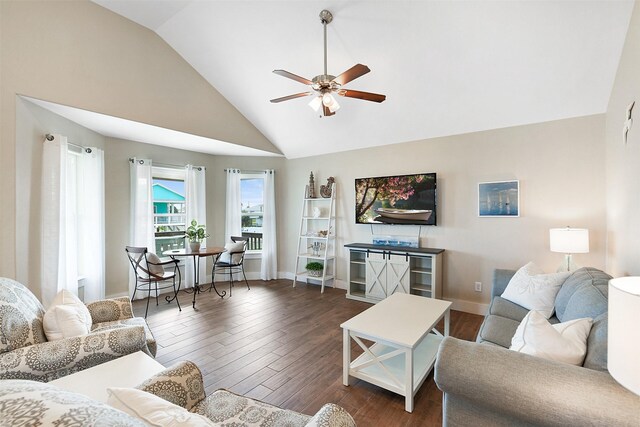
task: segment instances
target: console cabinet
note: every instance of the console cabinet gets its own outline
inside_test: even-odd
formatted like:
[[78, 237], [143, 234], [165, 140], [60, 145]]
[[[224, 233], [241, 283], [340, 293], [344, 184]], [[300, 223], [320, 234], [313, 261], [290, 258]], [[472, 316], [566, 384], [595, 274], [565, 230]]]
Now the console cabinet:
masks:
[[394, 293], [409, 293], [426, 297], [441, 298], [442, 294], [442, 277], [441, 279], [443, 249], [425, 248], [413, 248], [375, 245], [360, 243], [352, 243], [344, 246], [349, 249], [348, 284], [347, 298], [374, 303], [379, 301]]

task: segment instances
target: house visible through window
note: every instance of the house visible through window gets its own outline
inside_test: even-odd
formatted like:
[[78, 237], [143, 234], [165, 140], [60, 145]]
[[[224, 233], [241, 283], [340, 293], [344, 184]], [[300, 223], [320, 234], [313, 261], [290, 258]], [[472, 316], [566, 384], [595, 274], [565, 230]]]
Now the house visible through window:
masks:
[[242, 174], [240, 188], [241, 196], [241, 222], [242, 236], [249, 238], [248, 243], [247, 250], [251, 252], [262, 252], [262, 232], [264, 209], [264, 201], [263, 197], [264, 191], [264, 181], [263, 174]]
[[164, 251], [185, 248], [185, 243], [184, 234], [186, 227], [186, 204], [185, 193], [184, 170], [155, 167], [153, 169], [153, 182], [152, 186], [154, 217], [155, 239], [155, 252], [161, 256]]

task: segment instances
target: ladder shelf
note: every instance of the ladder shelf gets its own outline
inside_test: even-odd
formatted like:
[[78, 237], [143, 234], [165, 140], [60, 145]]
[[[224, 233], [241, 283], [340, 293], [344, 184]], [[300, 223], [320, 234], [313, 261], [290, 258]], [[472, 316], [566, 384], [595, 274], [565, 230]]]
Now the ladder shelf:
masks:
[[[299, 280], [310, 284], [310, 281], [320, 282], [322, 294], [327, 282], [335, 280], [336, 249], [335, 240], [336, 184], [332, 183], [331, 198], [307, 198], [308, 186], [305, 187], [305, 191], [302, 201], [302, 206], [300, 226], [300, 231], [298, 235], [298, 241], [293, 288]], [[317, 276], [309, 274], [305, 266], [310, 262], [321, 262], [324, 267], [321, 275]], [[317, 250], [313, 250], [314, 245]]]

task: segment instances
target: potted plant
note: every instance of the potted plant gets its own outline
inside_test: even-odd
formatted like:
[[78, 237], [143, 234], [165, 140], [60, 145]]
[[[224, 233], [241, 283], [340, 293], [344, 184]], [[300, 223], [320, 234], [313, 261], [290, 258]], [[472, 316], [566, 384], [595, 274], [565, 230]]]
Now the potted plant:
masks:
[[317, 277], [321, 277], [324, 267], [322, 263], [318, 262], [311, 262], [306, 264], [306, 269], [309, 276]]
[[198, 252], [200, 249], [201, 241], [210, 236], [206, 232], [206, 226], [203, 224], [198, 224], [194, 218], [191, 222], [185, 233], [185, 237], [189, 239], [190, 243], [190, 250], [193, 252]]

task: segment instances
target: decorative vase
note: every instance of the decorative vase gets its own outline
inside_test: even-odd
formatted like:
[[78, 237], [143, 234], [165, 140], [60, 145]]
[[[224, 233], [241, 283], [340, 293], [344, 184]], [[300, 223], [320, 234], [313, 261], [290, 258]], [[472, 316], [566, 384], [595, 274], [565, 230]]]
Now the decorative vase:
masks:
[[316, 277], [321, 277], [323, 271], [321, 270], [307, 270], [309, 276]]
[[199, 252], [201, 244], [200, 242], [190, 242], [190, 248], [191, 252]]

